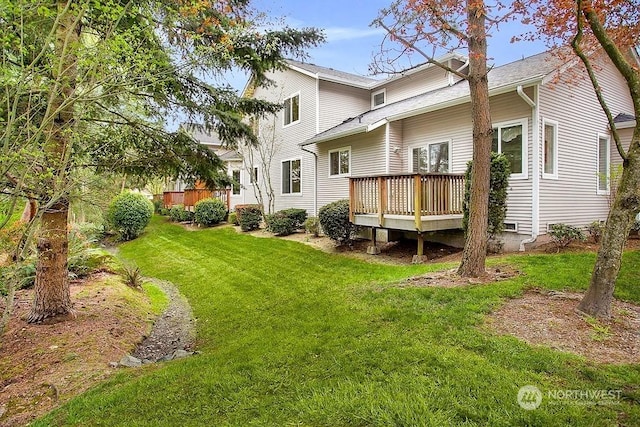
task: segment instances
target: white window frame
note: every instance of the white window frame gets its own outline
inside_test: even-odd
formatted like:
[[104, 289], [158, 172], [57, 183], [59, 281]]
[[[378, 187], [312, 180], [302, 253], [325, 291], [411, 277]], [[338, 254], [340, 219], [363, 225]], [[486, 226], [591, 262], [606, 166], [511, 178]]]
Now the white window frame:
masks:
[[233, 175], [234, 175], [235, 172], [238, 172], [238, 178], [237, 182], [238, 188], [238, 193], [234, 193], [234, 185], [232, 184], [231, 196], [238, 196], [242, 194], [242, 173], [241, 169], [235, 169], [235, 168], [231, 170], [232, 179], [234, 179]]
[[[611, 148], [611, 137], [607, 134], [599, 133], [597, 134], [596, 151], [596, 193], [599, 195], [610, 195], [611, 166], [611, 160], [610, 156]], [[600, 141], [603, 139], [607, 141], [607, 148], [606, 159], [607, 163], [606, 180], [606, 189], [604, 190], [600, 189]]]
[[[301, 100], [300, 93], [299, 91], [297, 92], [292, 94], [286, 98], [284, 100], [283, 105], [292, 100], [293, 98], [298, 97], [298, 118], [297, 120], [286, 123], [285, 122], [286, 117], [285, 116], [286, 108], [283, 107], [282, 122], [283, 128], [286, 128], [296, 124], [300, 122], [301, 116]], [[290, 109], [291, 113], [293, 110], [291, 107]]]
[[[518, 231], [518, 222], [512, 221], [506, 221], [504, 222], [505, 226], [504, 232], [515, 233], [519, 232]], [[511, 229], [506, 228], [507, 223], [508, 224], [515, 226], [513, 227], [515, 228]]]
[[[429, 146], [432, 145], [446, 143], [448, 146], [449, 161], [448, 162], [448, 169], [445, 173], [451, 173], [452, 153], [452, 138], [447, 140], [437, 140], [431, 141], [424, 143], [419, 143], [408, 146], [408, 169], [409, 173], [420, 173], [413, 170], [413, 150], [419, 148], [426, 148], [430, 156]], [[430, 157], [428, 161], [430, 164]]]
[[[329, 178], [347, 177], [351, 176], [352, 164], [352, 153], [351, 146], [346, 146], [340, 148], [329, 150], [328, 155], [328, 174]], [[336, 152], [340, 153], [340, 152], [349, 151], [349, 172], [345, 173], [331, 174], [331, 154]], [[337, 155], [340, 157], [340, 154]]]
[[[256, 185], [256, 181], [258, 181], [258, 178], [259, 168], [256, 166], [250, 168], [249, 181], [249, 185], [252, 186]], [[253, 172], [254, 176], [251, 175]]]
[[492, 123], [492, 128], [498, 130], [498, 153], [502, 152], [501, 148], [500, 129], [506, 127], [510, 127], [520, 125], [522, 126], [522, 173], [510, 173], [510, 179], [524, 180], [528, 179], [528, 164], [529, 166], [528, 157], [528, 119], [525, 118], [515, 120], [496, 123]]
[[[294, 158], [282, 159], [280, 162], [280, 194], [282, 196], [288, 197], [292, 196], [297, 197], [302, 196], [303, 192], [302, 168], [303, 166], [301, 156]], [[283, 176], [283, 163], [288, 162], [290, 163], [294, 161], [300, 161], [300, 192], [295, 192], [283, 193], [283, 184], [282, 180]], [[291, 180], [291, 171], [289, 178], [290, 184], [290, 190], [293, 186]]]
[[[382, 89], [372, 93], [371, 96], [371, 108], [374, 109], [379, 108], [386, 105], [387, 98], [386, 93], [386, 87]], [[375, 104], [374, 100], [376, 95], [382, 94], [380, 93], [384, 94], [384, 102], [380, 104], [376, 105]]]
[[[558, 179], [558, 158], [559, 150], [558, 144], [559, 134], [558, 136], [559, 128], [559, 123], [556, 121], [548, 119], [543, 119], [543, 124], [542, 133], [543, 137], [542, 144], [542, 177], [545, 179]], [[547, 125], [553, 127], [554, 131], [554, 137], [553, 146], [554, 152], [553, 173], [545, 173], [545, 166], [546, 158], [545, 141], [546, 129]]]

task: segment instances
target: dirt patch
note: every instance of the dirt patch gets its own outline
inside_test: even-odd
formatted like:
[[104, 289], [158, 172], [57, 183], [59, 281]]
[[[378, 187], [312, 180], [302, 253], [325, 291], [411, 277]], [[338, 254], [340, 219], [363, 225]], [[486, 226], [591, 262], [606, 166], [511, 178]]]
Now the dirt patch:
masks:
[[404, 281], [399, 283], [399, 287], [439, 287], [450, 288], [491, 283], [507, 280], [517, 276], [522, 273], [508, 265], [499, 265], [501, 266], [488, 267], [485, 274], [479, 277], [473, 278], [462, 277], [457, 274], [457, 269], [452, 269], [443, 271], [433, 272], [422, 275], [409, 278]]
[[640, 307], [626, 302], [614, 301], [612, 318], [607, 321], [593, 319], [576, 311], [576, 307], [584, 295], [580, 293], [529, 291], [521, 298], [509, 300], [497, 311], [488, 316], [486, 324], [495, 332], [514, 336], [530, 344], [547, 346], [555, 349], [580, 355], [590, 360], [601, 363], [640, 363]]
[[[370, 262], [405, 265], [413, 263], [413, 257], [417, 251], [417, 241], [409, 239], [386, 243], [377, 243], [381, 253], [377, 255], [367, 254], [367, 247], [371, 245], [371, 240], [355, 240], [352, 245], [337, 246], [332, 240], [325, 236], [316, 237], [303, 231], [286, 236], [277, 237], [263, 229], [248, 232], [252, 236], [264, 238], [276, 238], [297, 241], [315, 247], [320, 250], [330, 253], [338, 253]], [[460, 260], [461, 249], [434, 242], [425, 242], [423, 262], [455, 262]], [[242, 232], [239, 227], [235, 226], [236, 232]]]
[[0, 344], [0, 426], [17, 426], [25, 424], [113, 374], [116, 370], [108, 366], [110, 361], [118, 360], [134, 349], [135, 343], [140, 342], [149, 331], [153, 316], [147, 310], [148, 305], [145, 294], [129, 288], [111, 276], [103, 274], [85, 281], [72, 283], [70, 288], [76, 317], [72, 320], [51, 324], [34, 325], [26, 323], [24, 319], [30, 310], [32, 301], [32, 290], [17, 291], [15, 298], [13, 315]]

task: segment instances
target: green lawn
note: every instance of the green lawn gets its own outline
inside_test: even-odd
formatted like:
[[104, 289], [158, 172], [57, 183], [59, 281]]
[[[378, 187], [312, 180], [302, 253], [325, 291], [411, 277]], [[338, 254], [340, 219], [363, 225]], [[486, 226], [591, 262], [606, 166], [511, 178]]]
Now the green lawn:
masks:
[[[638, 425], [640, 421], [640, 366], [600, 366], [571, 355], [524, 344], [515, 338], [492, 335], [480, 326], [486, 313], [530, 287], [582, 289], [586, 286], [594, 257], [588, 254], [519, 256], [510, 259], [526, 272], [524, 276], [497, 284], [448, 289], [393, 287], [394, 282], [408, 276], [448, 266], [394, 266], [371, 264], [337, 255], [329, 255], [297, 242], [250, 237], [227, 227], [191, 232], [156, 217], [144, 236], [121, 247], [122, 256], [137, 263], [145, 274], [174, 282], [189, 299], [197, 319], [199, 356], [125, 372], [63, 406], [35, 425], [165, 425], [169, 426], [230, 425], [295, 426], [546, 425]], [[540, 408], [528, 412], [520, 408], [516, 398], [519, 388], [530, 383], [543, 390], [622, 390], [622, 403], [608, 406], [590, 406], [544, 401]], [[627, 254], [617, 296], [640, 302], [639, 252]]]

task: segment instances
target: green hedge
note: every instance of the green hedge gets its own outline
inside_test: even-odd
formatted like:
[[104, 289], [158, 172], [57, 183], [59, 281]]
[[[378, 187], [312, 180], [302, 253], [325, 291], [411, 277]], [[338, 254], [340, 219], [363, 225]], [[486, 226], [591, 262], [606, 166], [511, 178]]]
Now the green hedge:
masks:
[[190, 211], [185, 210], [184, 205], [175, 205], [169, 209], [169, 216], [171, 221], [178, 222], [186, 222], [193, 221], [194, 217], [194, 213]]
[[139, 193], [123, 192], [112, 200], [107, 213], [107, 219], [110, 226], [119, 234], [121, 239], [126, 241], [134, 239], [140, 235], [149, 222], [154, 212], [154, 207], [151, 201], [143, 195]]
[[249, 204], [245, 205], [236, 205], [236, 215], [237, 219], [242, 231], [249, 231], [253, 230], [258, 229], [262, 220], [262, 209], [261, 205], [253, 204]]
[[208, 198], [198, 201], [195, 206], [194, 213], [195, 222], [204, 226], [209, 226], [218, 224], [224, 220], [227, 214], [226, 205], [219, 199]]
[[319, 209], [319, 218], [320, 224], [325, 234], [340, 245], [351, 243], [355, 237], [358, 230], [358, 227], [349, 221], [349, 201], [345, 199], [330, 203]]

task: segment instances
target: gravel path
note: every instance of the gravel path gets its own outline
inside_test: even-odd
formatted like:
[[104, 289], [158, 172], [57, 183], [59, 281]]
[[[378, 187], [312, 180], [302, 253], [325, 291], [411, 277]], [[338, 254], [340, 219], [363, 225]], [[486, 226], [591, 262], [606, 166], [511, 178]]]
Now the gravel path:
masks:
[[169, 304], [161, 316], [155, 321], [150, 334], [131, 355], [137, 358], [147, 362], [154, 362], [172, 357], [177, 350], [191, 350], [195, 340], [195, 320], [190, 305], [186, 299], [171, 282], [154, 279], [149, 279], [152, 283], [160, 288], [169, 298]]

